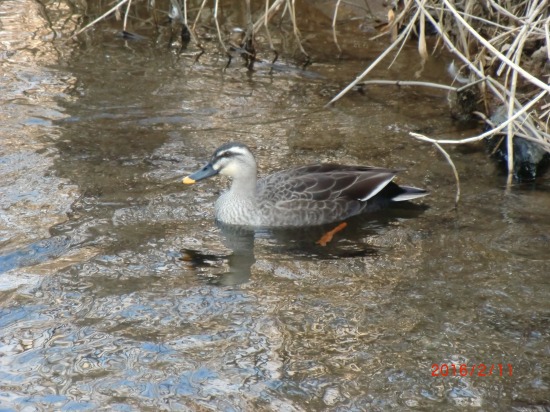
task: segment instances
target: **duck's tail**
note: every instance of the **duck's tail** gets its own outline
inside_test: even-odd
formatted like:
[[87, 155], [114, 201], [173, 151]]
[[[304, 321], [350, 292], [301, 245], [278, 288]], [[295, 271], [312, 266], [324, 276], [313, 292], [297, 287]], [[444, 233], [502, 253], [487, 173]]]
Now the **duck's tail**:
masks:
[[409, 186], [399, 186], [400, 191], [401, 192], [391, 198], [392, 201], [407, 201], [422, 197], [428, 195], [429, 193], [427, 190]]

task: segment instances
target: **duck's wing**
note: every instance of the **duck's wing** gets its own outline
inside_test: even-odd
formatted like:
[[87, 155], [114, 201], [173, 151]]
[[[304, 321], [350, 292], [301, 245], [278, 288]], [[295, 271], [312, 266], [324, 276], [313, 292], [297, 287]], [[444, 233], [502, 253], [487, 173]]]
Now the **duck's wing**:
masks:
[[258, 204], [269, 223], [275, 225], [293, 225], [297, 226], [321, 224], [342, 220], [362, 212], [367, 206], [367, 200], [374, 196], [389, 184], [397, 172], [386, 169], [358, 166], [327, 165], [305, 166], [276, 173], [258, 181]]
[[397, 171], [387, 169], [364, 166], [348, 166], [328, 164], [305, 166], [276, 173], [260, 180], [258, 184], [258, 195], [263, 199], [272, 203], [300, 200], [309, 201], [334, 201], [339, 200], [356, 201], [354, 200], [365, 201], [377, 194], [388, 185], [395, 176]]

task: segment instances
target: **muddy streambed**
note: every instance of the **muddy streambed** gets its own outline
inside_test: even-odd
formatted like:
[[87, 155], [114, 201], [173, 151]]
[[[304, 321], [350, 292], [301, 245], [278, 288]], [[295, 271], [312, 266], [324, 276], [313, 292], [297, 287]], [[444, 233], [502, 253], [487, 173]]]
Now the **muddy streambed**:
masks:
[[[147, 36], [134, 42], [115, 37], [110, 26], [101, 26], [81, 42], [65, 42], [50, 36], [72, 22], [69, 10], [55, 10], [58, 20], [45, 21], [37, 4], [25, 1], [0, 2], [0, 364], [0, 407], [4, 410], [363, 410], [502, 410], [550, 405], [550, 266], [548, 259], [550, 223], [550, 186], [547, 179], [505, 191], [505, 180], [479, 147], [449, 149], [462, 177], [462, 199], [458, 212], [453, 209], [455, 183], [449, 167], [434, 148], [410, 139], [409, 130], [436, 136], [460, 137], [474, 134], [451, 121], [445, 94], [428, 90], [380, 87], [351, 93], [330, 109], [322, 109], [326, 102], [361, 71], [386, 43], [373, 43], [370, 55], [340, 60], [318, 53], [316, 61], [304, 70], [282, 57], [276, 71], [263, 64], [250, 73], [238, 60], [224, 71], [225, 59], [216, 53], [207, 53], [198, 61], [157, 44]], [[218, 227], [213, 220], [213, 203], [228, 182], [220, 177], [185, 188], [180, 179], [203, 164], [218, 145], [235, 139], [254, 149], [263, 174], [294, 165], [325, 161], [405, 168], [398, 181], [429, 189], [431, 194], [413, 207], [403, 207], [353, 221], [325, 247], [314, 244], [323, 230], [231, 232]], [[412, 78], [418, 69], [414, 44], [392, 68], [378, 76]], [[430, 60], [422, 73], [426, 78], [448, 84], [445, 55]]]

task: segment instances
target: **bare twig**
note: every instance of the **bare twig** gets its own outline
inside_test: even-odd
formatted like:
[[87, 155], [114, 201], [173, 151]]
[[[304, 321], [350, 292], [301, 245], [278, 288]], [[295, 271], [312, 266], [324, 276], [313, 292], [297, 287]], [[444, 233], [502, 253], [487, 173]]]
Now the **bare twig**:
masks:
[[390, 80], [382, 80], [372, 79], [374, 80], [363, 81], [358, 85], [391, 85], [400, 87], [401, 86], [417, 86], [434, 88], [441, 89], [454, 92], [457, 92], [471, 86], [472, 85], [468, 85], [464, 86], [459, 89], [455, 87], [442, 84], [428, 82], [414, 81], [406, 81], [396, 80], [398, 81]]
[[455, 207], [457, 207], [460, 199], [460, 182], [459, 175], [457, 171], [456, 167], [450, 156], [443, 148], [438, 142], [421, 134], [410, 132], [409, 134], [415, 138], [427, 142], [432, 143], [443, 155], [452, 168], [456, 183]]
[[[368, 66], [366, 70], [361, 73], [356, 79], [347, 86], [337, 95], [329, 102], [325, 106], [326, 108], [338, 100], [350, 90], [366, 76], [371, 71], [377, 66], [380, 61], [381, 61], [397, 46], [408, 36], [408, 31], [404, 29], [399, 35], [395, 41], [389, 46], [386, 49], [375, 61]], [[416, 12], [419, 14], [419, 11]]]
[[[265, 5], [264, 21], [264, 25], [270, 48], [270, 49], [275, 55], [271, 63], [272, 65], [277, 61], [278, 57], [278, 53], [276, 49], [274, 47], [273, 43], [269, 29], [269, 25], [268, 23], [270, 14], [269, 1], [270, 0], [266, 0]], [[256, 31], [255, 27], [257, 26], [254, 23], [254, 32]], [[274, 4], [278, 2], [280, 5], [280, 0], [277, 0]]]
[[123, 27], [123, 31], [128, 31], [126, 30], [127, 26], [127, 23], [129, 11], [132, 3], [132, 0], [129, 0], [127, 5], [125, 14], [124, 18]]
[[81, 29], [79, 30], [72, 36], [73, 38], [77, 36], [103, 19], [110, 14], [115, 11], [128, 1], [129, 0], [122, 0], [102, 15], [91, 22]]
[[337, 0], [335, 7], [332, 21], [332, 25], [333, 39], [336, 46], [340, 55], [341, 55], [342, 51], [338, 42], [336, 32], [336, 24], [338, 11], [341, 1], [342, 0]]
[[463, 139], [454, 140], [442, 139], [430, 139], [429, 142], [436, 142], [440, 144], [461, 144], [472, 143], [481, 140], [494, 134], [502, 130], [510, 124], [519, 118], [525, 117], [526, 112], [532, 108], [542, 98], [547, 95], [547, 91], [543, 90], [533, 99], [527, 104], [517, 111], [510, 117], [505, 121], [494, 128], [478, 135], [471, 137]]
[[296, 17], [295, 2], [295, 0], [286, 0], [291, 2], [290, 3], [289, 8], [291, 20], [293, 25], [293, 31], [300, 50], [306, 57], [309, 62], [310, 57], [303, 47], [302, 43], [301, 42], [301, 37], [300, 32], [298, 28]]
[[217, 32], [219, 42], [223, 49], [226, 54], [228, 54], [228, 51], [226, 46], [222, 38], [221, 32], [218, 20], [219, 0], [214, 0], [214, 11], [213, 15]]
[[193, 25], [191, 29], [191, 31], [195, 32], [196, 25], [200, 17], [202, 11], [207, 1], [208, 0], [203, 0], [203, 2], [202, 2], [196, 17], [193, 23]]
[[254, 24], [254, 32], [257, 32], [264, 24], [267, 29], [267, 24], [272, 17], [279, 9], [285, 2], [287, 0], [275, 0], [273, 4], [268, 8], [269, 0], [266, 0], [266, 10], [263, 16], [260, 17]]

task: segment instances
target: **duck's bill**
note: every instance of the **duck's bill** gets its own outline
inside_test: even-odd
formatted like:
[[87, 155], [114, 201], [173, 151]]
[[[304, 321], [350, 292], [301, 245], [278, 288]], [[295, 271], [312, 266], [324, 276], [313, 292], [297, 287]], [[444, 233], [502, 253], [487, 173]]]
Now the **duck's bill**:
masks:
[[184, 178], [183, 181], [184, 184], [193, 184], [196, 182], [218, 174], [218, 171], [214, 169], [210, 163], [206, 165], [203, 168], [196, 172]]

